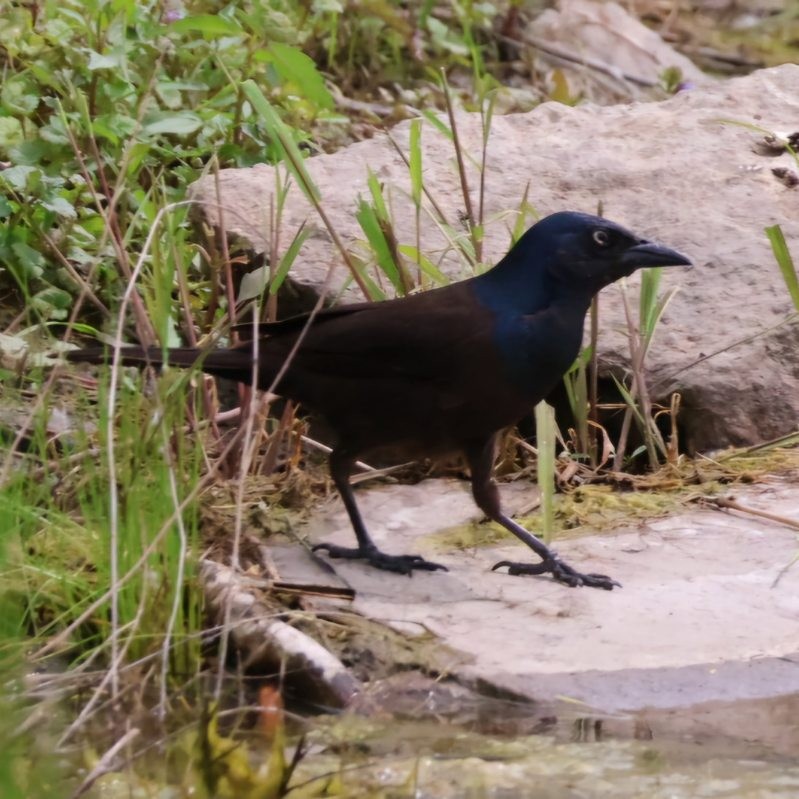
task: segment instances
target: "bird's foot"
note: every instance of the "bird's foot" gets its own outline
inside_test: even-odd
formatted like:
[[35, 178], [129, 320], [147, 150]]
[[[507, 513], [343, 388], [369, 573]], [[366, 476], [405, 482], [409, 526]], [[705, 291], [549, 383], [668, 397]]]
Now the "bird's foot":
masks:
[[584, 586], [611, 590], [615, 587], [621, 587], [620, 583], [605, 575], [591, 573], [587, 574], [580, 573], [558, 558], [554, 556], [537, 564], [502, 561], [492, 566], [492, 571], [504, 567], [508, 567], [508, 575], [540, 575], [550, 573], [555, 580], [571, 587]]
[[449, 571], [444, 565], [428, 561], [417, 555], [391, 555], [383, 552], [376, 548], [368, 549], [346, 547], [325, 543], [313, 546], [312, 551], [326, 551], [331, 558], [354, 559], [362, 559], [375, 568], [396, 573], [411, 575], [414, 570], [433, 571], [440, 570]]

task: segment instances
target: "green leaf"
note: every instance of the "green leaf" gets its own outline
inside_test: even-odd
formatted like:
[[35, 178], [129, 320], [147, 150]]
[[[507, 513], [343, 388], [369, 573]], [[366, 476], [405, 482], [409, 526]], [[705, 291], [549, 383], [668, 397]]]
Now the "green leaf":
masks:
[[641, 285], [639, 303], [639, 317], [642, 330], [647, 336], [653, 331], [653, 320], [655, 311], [657, 304], [659, 285], [661, 280], [663, 269], [662, 267], [644, 269], [641, 280]]
[[79, 333], [96, 337], [99, 335], [100, 331], [93, 326], [88, 324], [75, 321], [71, 326], [72, 330]]
[[453, 141], [454, 137], [452, 131], [442, 117], [439, 112], [438, 112], [427, 109], [422, 110], [422, 114], [426, 120], [430, 122], [441, 134], [451, 141]]
[[269, 266], [262, 266], [244, 275], [241, 280], [238, 295], [236, 299], [237, 304], [243, 303], [256, 297], [261, 297], [267, 286], [269, 275]]
[[647, 320], [648, 327], [642, 331], [644, 335], [645, 352], [648, 352], [651, 343], [658, 325], [667, 307], [676, 294], [678, 289], [674, 288], [658, 300], [651, 312], [650, 316]]
[[575, 99], [571, 93], [568, 81], [563, 70], [555, 68], [550, 75], [552, 83], [552, 88], [549, 93], [549, 99], [556, 102], [567, 105], [575, 105]]
[[412, 245], [404, 245], [400, 244], [397, 249], [401, 254], [405, 256], [417, 266], [429, 278], [439, 285], [446, 285], [450, 282], [447, 276], [428, 258], [423, 254], [419, 253], [418, 249]]
[[19, 144], [24, 140], [24, 134], [21, 122], [16, 117], [0, 117], [0, 153], [7, 154], [9, 148]]
[[32, 297], [30, 301], [33, 307], [37, 309], [45, 318], [62, 320], [66, 318], [72, 303], [72, 298], [70, 294], [63, 290], [53, 286], [49, 286]]
[[10, 3], [3, 9], [3, 13], [0, 17], [0, 39], [3, 43], [3, 48], [16, 60], [21, 48], [25, 47], [36, 34], [33, 33], [33, 21], [31, 13], [27, 8], [13, 8]]
[[169, 30], [181, 33], [190, 32], [198, 32], [209, 38], [215, 38], [240, 35], [244, 33], [240, 26], [233, 21], [217, 15], [198, 15], [184, 18], [169, 24]]
[[332, 109], [334, 104], [332, 96], [326, 88], [323, 77], [318, 71], [313, 60], [299, 49], [279, 42], [275, 42], [270, 45], [269, 49], [275, 68], [282, 79], [293, 84], [298, 92], [314, 103], [318, 108], [328, 110]]
[[18, 260], [18, 264], [28, 277], [39, 278], [43, 273], [45, 263], [45, 259], [40, 253], [21, 241], [17, 241], [12, 244], [12, 249]]
[[[352, 255], [352, 261], [361, 281], [363, 282], [367, 289], [364, 293], [373, 301], [382, 301], [386, 299], [386, 294], [374, 281], [366, 272], [366, 264], [356, 256]], [[351, 282], [352, 276], [344, 283], [341, 289], [342, 293]]]
[[779, 224], [765, 229], [766, 234], [770, 242], [775, 257], [792, 300], [797, 311], [799, 311], [799, 278], [797, 274], [797, 270]]
[[70, 145], [70, 139], [67, 133], [63, 120], [57, 116], [53, 116], [48, 123], [39, 128], [39, 135], [41, 139], [51, 144], [60, 145]]
[[4, 219], [11, 215], [14, 212], [15, 208], [4, 196], [0, 195], [0, 219]]
[[385, 222], [389, 222], [389, 216], [384, 197], [381, 184], [375, 174], [368, 168], [367, 184], [371, 194], [374, 211], [378, 219]]
[[305, 223], [304, 221], [298, 230], [285, 254], [282, 257], [269, 287], [269, 293], [272, 295], [276, 294], [285, 279], [303, 244], [312, 233], [311, 229], [305, 229]]
[[552, 540], [554, 527], [555, 455], [555, 445], [556, 441], [554, 409], [544, 401], [540, 401], [535, 407], [536, 434], [537, 446], [537, 481], [540, 494], [541, 536], [547, 544]]
[[87, 67], [91, 71], [95, 71], [105, 69], [119, 69], [121, 65], [119, 56], [113, 56], [99, 53], [92, 50]]
[[77, 215], [74, 207], [69, 201], [62, 197], [55, 197], [41, 203], [43, 207], [63, 217], [73, 219], [77, 217]]
[[116, 144], [132, 135], [138, 126], [136, 120], [131, 117], [120, 112], [116, 112], [112, 114], [105, 114], [97, 116], [92, 120], [92, 128], [96, 136], [102, 137], [113, 144]]
[[288, 128], [252, 79], [245, 81], [242, 85], [243, 91], [255, 110], [264, 121], [271, 137], [277, 142], [281, 150], [281, 157], [289, 170], [308, 200], [317, 205], [321, 200], [321, 195], [318, 188], [311, 178], [304, 164], [304, 159], [292, 137]]
[[48, 143], [38, 138], [34, 140], [23, 141], [9, 150], [10, 161], [18, 165], [35, 166], [45, 159], [51, 160], [56, 159], [62, 154], [54, 148]]
[[23, 73], [4, 78], [0, 92], [0, 101], [5, 109], [15, 115], [30, 116], [39, 106], [40, 98], [36, 84]]
[[[626, 404], [635, 416], [639, 424], [643, 426], [645, 421], [638, 404], [635, 399], [627, 388], [615, 375], [611, 375], [616, 387]], [[642, 450], [636, 450], [637, 453]]]
[[343, 12], [344, 9], [340, 0], [313, 0], [312, 8], [314, 13], [323, 13], [325, 12], [338, 14]]
[[4, 170], [0, 174], [0, 184], [4, 183], [17, 191], [26, 191], [28, 187], [30, 179], [34, 173], [40, 173], [39, 169], [33, 166], [23, 165], [17, 165]]
[[528, 215], [536, 219], [540, 218], [534, 207], [529, 203], [529, 199], [530, 180], [527, 181], [523, 195], [516, 212], [516, 216], [511, 234], [511, 240], [514, 245], [519, 240], [526, 230], [528, 225], [527, 220]]
[[422, 178], [421, 124], [421, 119], [416, 118], [411, 121], [409, 140], [409, 164], [411, 183], [411, 194], [414, 205], [418, 208], [421, 204], [423, 187]]
[[143, 126], [143, 131], [150, 136], [166, 134], [181, 136], [187, 136], [197, 131], [203, 124], [202, 119], [195, 114], [188, 112], [184, 112], [177, 114], [172, 114], [162, 115], [147, 122]]
[[585, 368], [591, 360], [593, 353], [593, 348], [589, 345], [582, 348], [580, 352], [566, 374], [571, 374], [576, 372], [580, 369]]
[[163, 80], [157, 83], [155, 87], [155, 91], [162, 104], [167, 108], [174, 110], [180, 109], [183, 104], [183, 96], [180, 87], [171, 81]]
[[435, 17], [429, 16], [426, 21], [427, 27], [431, 35], [433, 41], [440, 47], [455, 55], [462, 56], [469, 56], [469, 48], [462, 38], [457, 33]]
[[379, 267], [389, 279], [399, 293], [404, 291], [400, 274], [374, 208], [360, 198], [356, 218], [365, 234], [374, 253]]

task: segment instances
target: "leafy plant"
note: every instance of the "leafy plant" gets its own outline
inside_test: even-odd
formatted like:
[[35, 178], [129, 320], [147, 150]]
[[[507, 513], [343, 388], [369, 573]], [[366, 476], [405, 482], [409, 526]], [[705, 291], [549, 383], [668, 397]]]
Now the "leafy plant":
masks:
[[625, 455], [630, 423], [634, 419], [640, 427], [650, 467], [655, 469], [659, 462], [659, 455], [666, 459], [674, 450], [667, 447], [655, 422], [645, 374], [645, 360], [660, 320], [669, 303], [676, 293], [675, 289], [659, 297], [659, 287], [663, 268], [651, 268], [642, 271], [639, 299], [639, 310], [637, 323], [632, 315], [624, 282], [622, 282], [622, 293], [627, 318], [632, 378], [632, 385], [629, 390], [616, 379], [616, 384], [627, 405], [613, 467], [619, 471]]

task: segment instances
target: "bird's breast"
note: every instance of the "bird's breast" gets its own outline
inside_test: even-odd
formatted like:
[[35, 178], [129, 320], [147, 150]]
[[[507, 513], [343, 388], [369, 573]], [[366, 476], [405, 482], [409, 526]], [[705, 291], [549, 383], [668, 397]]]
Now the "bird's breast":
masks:
[[508, 379], [529, 403], [536, 403], [547, 396], [572, 365], [580, 350], [585, 315], [552, 308], [531, 316], [518, 316], [512, 319], [498, 322], [497, 347]]

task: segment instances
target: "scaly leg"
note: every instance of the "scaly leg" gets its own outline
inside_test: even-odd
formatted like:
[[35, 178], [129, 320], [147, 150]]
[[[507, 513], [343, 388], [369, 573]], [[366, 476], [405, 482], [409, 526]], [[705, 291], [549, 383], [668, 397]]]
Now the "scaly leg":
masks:
[[337, 448], [331, 453], [329, 462], [331, 477], [342, 499], [357, 538], [358, 546], [354, 548], [325, 543], [314, 546], [313, 551], [325, 550], [332, 558], [363, 559], [375, 568], [398, 573], [411, 575], [414, 570], [424, 570], [428, 571], [447, 570], [445, 566], [428, 561], [417, 555], [390, 555], [381, 551], [370, 537], [355, 501], [352, 487], [349, 481], [349, 476], [356, 458]]
[[580, 573], [563, 561], [537, 537], [517, 524], [502, 512], [498, 490], [493, 480], [492, 475], [496, 439], [494, 435], [489, 441], [473, 443], [464, 449], [470, 466], [473, 496], [476, 503], [488, 518], [498, 523], [511, 532], [542, 558], [541, 563], [532, 564], [502, 561], [494, 565], [492, 571], [507, 565], [509, 575], [539, 575], [551, 572], [554, 579], [572, 587], [585, 586], [610, 590], [621, 585], [606, 575]]

